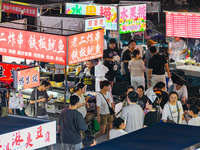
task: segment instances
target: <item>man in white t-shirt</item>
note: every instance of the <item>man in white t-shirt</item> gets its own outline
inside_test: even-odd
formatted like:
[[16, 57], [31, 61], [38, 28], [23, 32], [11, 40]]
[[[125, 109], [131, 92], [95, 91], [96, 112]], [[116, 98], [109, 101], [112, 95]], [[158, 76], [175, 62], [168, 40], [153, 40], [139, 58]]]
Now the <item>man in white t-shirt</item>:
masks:
[[186, 54], [187, 50], [187, 47], [186, 42], [181, 39], [179, 38], [181, 37], [175, 37], [175, 42], [170, 42], [169, 45], [169, 55], [170, 53], [169, 59], [171, 59], [175, 61], [182, 60], [180, 59], [185, 59], [187, 52]]
[[124, 107], [122, 111], [122, 115], [120, 116], [124, 117], [127, 122], [126, 125], [125, 131], [129, 133], [140, 129], [143, 127], [144, 115], [142, 108], [136, 103], [138, 100], [138, 94], [135, 92], [133, 91], [128, 94], [127, 102], [130, 104], [128, 106]]

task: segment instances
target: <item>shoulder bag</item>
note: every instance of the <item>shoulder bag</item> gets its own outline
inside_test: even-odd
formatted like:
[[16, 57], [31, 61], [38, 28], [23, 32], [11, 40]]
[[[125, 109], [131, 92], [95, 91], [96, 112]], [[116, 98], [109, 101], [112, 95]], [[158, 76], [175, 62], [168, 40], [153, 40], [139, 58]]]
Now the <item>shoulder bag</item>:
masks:
[[115, 112], [111, 106], [110, 108], [110, 106], [104, 95], [100, 92], [107, 103], [110, 113], [110, 115], [114, 115], [115, 113]]
[[24, 111], [26, 115], [30, 117], [34, 117], [34, 109], [32, 104], [30, 104], [30, 101], [29, 101]]
[[177, 123], [175, 122], [173, 118], [171, 109], [169, 104], [168, 102], [169, 109], [171, 114], [172, 120], [168, 118], [170, 117], [167, 117], [167, 122], [169, 123], [178, 124], [179, 123], [180, 115], [179, 108], [177, 103], [176, 101], [176, 105], [178, 113], [177, 119]]

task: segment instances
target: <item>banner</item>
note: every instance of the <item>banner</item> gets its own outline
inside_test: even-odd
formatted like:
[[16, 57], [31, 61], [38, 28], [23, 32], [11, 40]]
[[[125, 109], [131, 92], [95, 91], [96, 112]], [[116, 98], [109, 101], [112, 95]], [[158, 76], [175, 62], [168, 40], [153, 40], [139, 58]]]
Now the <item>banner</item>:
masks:
[[10, 13], [23, 15], [28, 16], [37, 17], [37, 8], [24, 6], [20, 5], [11, 4], [7, 3], [2, 3], [2, 12], [5, 12]]
[[34, 127], [29, 127], [19, 130], [0, 135], [0, 149], [5, 150], [31, 150], [40, 148], [51, 145], [56, 144], [56, 121], [51, 121], [53, 122], [45, 123], [44, 123], [40, 125], [32, 126]]
[[39, 86], [40, 84], [40, 74], [39, 67], [31, 67], [33, 68], [29, 68], [15, 71], [14, 76], [14, 88], [18, 89], [16, 90], [21, 90], [30, 88]]
[[106, 27], [106, 18], [95, 18], [93, 19], [85, 19], [85, 31], [89, 31], [99, 29], [104, 29], [104, 34], [106, 34], [105, 25]]
[[26, 31], [7, 28], [0, 27], [0, 55], [10, 56], [15, 57], [34, 60], [38, 61], [47, 62], [64, 65], [66, 64], [66, 49], [67, 37], [65, 36], [54, 35], [41, 33]]
[[68, 65], [85, 61], [89, 60], [103, 57], [103, 49], [104, 35], [103, 37], [104, 32], [103, 29], [101, 29], [99, 30], [91, 31], [89, 32], [77, 34], [69, 36], [68, 37]]
[[124, 6], [120, 6], [119, 9], [119, 33], [121, 34], [134, 32], [145, 31], [146, 29], [146, 4], [141, 4], [143, 5]]
[[66, 3], [66, 14], [86, 15], [96, 15], [105, 16], [106, 18], [106, 30], [117, 30], [117, 6], [105, 5], [96, 5], [88, 4], [70, 3]]
[[30, 66], [21, 65], [6, 63], [0, 63], [0, 81], [11, 81], [11, 82], [13, 81], [14, 71], [17, 70], [30, 67]]

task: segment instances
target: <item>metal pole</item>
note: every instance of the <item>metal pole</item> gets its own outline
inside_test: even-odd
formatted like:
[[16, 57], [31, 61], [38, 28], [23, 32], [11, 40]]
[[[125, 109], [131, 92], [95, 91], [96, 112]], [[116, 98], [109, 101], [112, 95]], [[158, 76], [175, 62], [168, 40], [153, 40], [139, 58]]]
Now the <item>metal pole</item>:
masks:
[[143, 33], [143, 46], [144, 44], [144, 39], [145, 41], [144, 36], [144, 30]]
[[67, 37], [67, 42], [66, 46], [67, 44], [66, 50], [67, 48], [66, 55], [66, 59], [65, 72], [65, 83], [64, 81], [65, 85], [64, 83], [65, 88], [64, 99], [64, 106], [66, 106], [66, 100], [67, 86], [66, 88], [67, 82], [67, 72], [68, 58], [68, 35]]
[[40, 32], [42, 32], [42, 22], [40, 20]]
[[119, 10], [119, 6], [117, 6], [117, 30], [118, 36], [117, 34], [118, 38], [117, 36], [118, 40], [118, 48], [120, 48], [120, 39], [119, 26], [119, 12], [120, 14]]
[[37, 87], [35, 87], [35, 116], [37, 119]]

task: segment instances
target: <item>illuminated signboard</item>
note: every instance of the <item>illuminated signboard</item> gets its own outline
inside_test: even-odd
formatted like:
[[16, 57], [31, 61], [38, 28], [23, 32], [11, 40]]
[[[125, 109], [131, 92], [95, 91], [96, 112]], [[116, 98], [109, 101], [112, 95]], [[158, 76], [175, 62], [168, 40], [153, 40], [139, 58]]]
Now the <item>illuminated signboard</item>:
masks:
[[186, 13], [180, 12], [182, 13], [174, 12], [166, 12], [166, 36], [171, 37], [177, 37], [194, 38], [200, 38], [200, 14], [198, 13]]
[[21, 65], [6, 63], [0, 63], [0, 80], [3, 81], [13, 81], [13, 74], [15, 70], [17, 70], [30, 67], [30, 66]]
[[14, 87], [18, 90], [26, 89], [39, 86], [40, 82], [40, 74], [39, 67], [31, 67], [33, 68], [28, 68], [15, 71], [14, 74]]
[[101, 30], [97, 30], [79, 34], [68, 36], [68, 65], [85, 61], [98, 58], [103, 57], [103, 47], [104, 35], [103, 37], [104, 32], [103, 29], [99, 29]]
[[146, 4], [141, 4], [143, 5], [124, 6], [120, 6], [119, 9], [119, 32], [120, 34], [127, 33], [143, 31], [147, 30], [146, 29]]
[[16, 14], [24, 15], [28, 16], [37, 17], [37, 8], [30, 7], [19, 5], [4, 3], [2, 3], [2, 12], [6, 12]]
[[56, 143], [56, 121], [51, 121], [53, 122], [45, 123], [38, 125], [15, 131], [0, 135], [0, 148], [3, 150], [25, 150], [29, 150], [41, 148], [47, 146], [52, 145]]
[[86, 19], [85, 22], [85, 31], [89, 31], [99, 29], [104, 29], [104, 34], [106, 34], [105, 26], [106, 24], [106, 18], [95, 18], [91, 19]]
[[49, 62], [57, 64], [65, 65], [66, 63], [66, 49], [67, 37], [65, 36], [54, 35], [41, 33], [13, 29], [0, 27], [0, 55], [16, 57], [21, 58], [28, 59], [45, 62]]
[[70, 3], [66, 3], [66, 14], [86, 15], [96, 15], [105, 16], [106, 18], [106, 29], [109, 30], [117, 30], [117, 6], [105, 5], [98, 5], [86, 4]]

